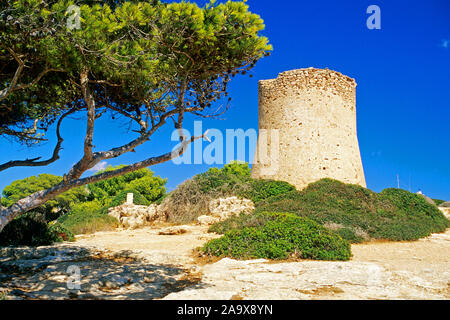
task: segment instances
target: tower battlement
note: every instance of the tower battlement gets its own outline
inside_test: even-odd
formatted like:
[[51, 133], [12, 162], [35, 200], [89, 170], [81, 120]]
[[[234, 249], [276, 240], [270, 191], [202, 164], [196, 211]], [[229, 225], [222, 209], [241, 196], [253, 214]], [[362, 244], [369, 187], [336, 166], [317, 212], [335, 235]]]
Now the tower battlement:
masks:
[[287, 71], [280, 73], [276, 79], [262, 80], [259, 81], [259, 87], [260, 97], [266, 99], [273, 99], [282, 96], [290, 96], [297, 93], [303, 93], [304, 90], [313, 89], [326, 90], [333, 94], [339, 95], [347, 102], [352, 105], [355, 105], [355, 89], [357, 85], [355, 79], [349, 77], [339, 72], [327, 69], [318, 69], [310, 67], [312, 68], [298, 69]]

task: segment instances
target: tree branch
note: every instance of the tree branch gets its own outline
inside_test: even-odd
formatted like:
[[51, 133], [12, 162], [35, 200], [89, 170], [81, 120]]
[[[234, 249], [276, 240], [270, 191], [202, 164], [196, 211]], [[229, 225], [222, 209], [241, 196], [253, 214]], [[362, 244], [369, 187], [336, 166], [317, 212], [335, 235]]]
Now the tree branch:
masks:
[[63, 72], [63, 70], [50, 68], [43, 71], [31, 82], [27, 84], [24, 84], [16, 86], [14, 89], [15, 90], [25, 89], [34, 85], [39, 82], [40, 79], [46, 74], [50, 72]]
[[0, 127], [0, 135], [3, 134], [16, 137], [17, 139], [21, 140], [21, 139], [25, 140], [27, 139], [35, 141], [46, 141], [47, 139], [42, 138], [34, 136], [32, 135], [36, 132], [32, 132], [34, 131], [34, 129], [23, 131], [16, 131], [6, 127]]
[[100, 174], [95, 175], [80, 179], [68, 181], [64, 181], [53, 187], [32, 194], [22, 199], [10, 206], [1, 210], [0, 217], [0, 233], [7, 224], [16, 217], [43, 204], [58, 195], [70, 189], [91, 183], [108, 179], [151, 166], [157, 164], [169, 161], [183, 154], [186, 150], [189, 144], [198, 139], [206, 138], [207, 130], [203, 135], [193, 137], [180, 143], [178, 147], [172, 151], [159, 156], [153, 157], [147, 159], [122, 168], [111, 171], [107, 171]]
[[75, 109], [71, 109], [60, 117], [57, 124], [56, 134], [58, 140], [53, 152], [52, 157], [46, 160], [38, 161], [41, 157], [32, 158], [32, 159], [10, 161], [0, 165], [0, 172], [12, 167], [25, 166], [35, 167], [36, 166], [45, 166], [54, 162], [59, 159], [59, 154], [63, 140], [60, 134], [60, 127], [63, 119], [67, 116], [75, 112]]
[[123, 115], [124, 116], [129, 118], [133, 120], [141, 126], [141, 127], [144, 131], [147, 129], [147, 125], [146, 122], [139, 118], [123, 110], [112, 105], [107, 101], [105, 107], [109, 108], [110, 109]]
[[64, 174], [63, 181], [77, 179], [88, 169], [93, 166], [92, 163], [93, 156], [92, 149], [93, 147], [92, 142], [93, 138], [94, 124], [96, 119], [95, 108], [95, 101], [92, 93], [89, 88], [88, 69], [84, 69], [80, 75], [80, 79], [81, 89], [84, 99], [86, 103], [87, 111], [87, 126], [84, 144], [84, 154], [81, 160], [76, 163], [72, 168], [66, 176]]
[[[197, 108], [188, 108], [182, 109], [180, 106], [161, 115], [158, 122], [149, 130], [130, 142], [119, 147], [113, 148], [107, 151], [92, 152], [92, 139], [95, 116], [90, 120], [90, 109], [95, 113], [95, 102], [88, 87], [87, 71], [84, 76], [82, 75], [84, 82], [82, 80], [82, 89], [88, 109], [88, 127], [85, 142], [85, 152], [83, 158], [74, 165], [67, 175], [64, 175], [63, 180], [66, 181], [77, 179], [87, 170], [103, 160], [119, 157], [120, 155], [133, 150], [140, 145], [148, 141], [149, 137], [155, 133], [161, 126], [165, 124], [166, 119], [178, 113], [179, 115], [179, 127], [181, 127], [183, 119], [183, 113], [195, 111]], [[180, 130], [180, 139], [183, 143], [183, 132]]]
[[84, 157], [89, 160], [92, 156], [92, 145], [94, 125], [96, 117], [95, 110], [95, 102], [89, 87], [88, 82], [89, 81], [88, 76], [88, 70], [86, 69], [80, 74], [80, 82], [83, 96], [86, 102], [87, 108], [87, 130], [85, 138], [84, 147]]
[[12, 49], [8, 47], [7, 49], [17, 62], [19, 66], [18, 67], [8, 87], [0, 91], [0, 101], [5, 99], [14, 91], [28, 88], [38, 83], [44, 75], [50, 72], [63, 72], [63, 70], [51, 68], [46, 69], [39, 74], [31, 83], [25, 84], [17, 85], [18, 79], [19, 79], [25, 65], [23, 61]]
[[150, 136], [154, 134], [158, 129], [166, 123], [166, 119], [171, 116], [177, 113], [179, 111], [175, 109], [164, 113], [160, 118], [159, 122], [154, 125], [151, 129], [137, 138], [126, 144], [119, 147], [113, 148], [107, 151], [102, 151], [93, 153], [92, 161], [90, 166], [93, 166], [99, 162], [99, 161], [118, 157], [119, 156], [134, 149], [148, 140]]
[[14, 89], [22, 71], [24, 67], [24, 64], [21, 58], [18, 56], [16, 54], [13, 50], [8, 47], [7, 49], [11, 54], [17, 62], [19, 65], [11, 81], [10, 85], [6, 88], [0, 91], [0, 101], [6, 98]]

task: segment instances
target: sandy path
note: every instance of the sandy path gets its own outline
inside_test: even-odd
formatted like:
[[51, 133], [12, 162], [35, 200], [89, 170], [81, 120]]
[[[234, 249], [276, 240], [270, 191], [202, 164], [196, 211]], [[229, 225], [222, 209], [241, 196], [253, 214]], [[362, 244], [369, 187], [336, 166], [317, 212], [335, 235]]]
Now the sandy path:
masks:
[[434, 234], [426, 238], [411, 242], [378, 242], [366, 244], [356, 244], [352, 245], [353, 261], [373, 262], [378, 263], [391, 270], [416, 272], [427, 271], [435, 271], [437, 272], [450, 270], [450, 228], [445, 233], [439, 234]]
[[188, 268], [194, 268], [201, 273], [203, 286], [170, 294], [165, 298], [170, 299], [306, 299], [450, 299], [450, 229], [441, 234], [434, 234], [427, 238], [412, 242], [378, 242], [352, 245], [353, 258], [347, 262], [309, 261], [270, 263], [264, 260], [238, 261], [227, 259], [200, 266], [192, 251], [217, 235], [207, 233], [207, 226], [185, 226], [187, 232], [179, 235], [159, 235], [160, 227], [155, 226], [136, 230], [125, 230], [113, 232], [101, 232], [94, 235], [78, 237], [76, 243], [81, 246], [102, 248], [113, 251], [124, 250], [131, 250], [150, 262], [175, 264]]
[[[209, 240], [221, 235], [207, 233], [206, 226], [181, 226], [185, 233], [168, 235], [158, 234], [168, 225], [162, 225], [133, 230], [122, 230], [78, 236], [76, 241], [35, 248], [29, 247], [4, 248], [0, 256], [0, 270], [6, 270], [4, 274], [0, 272], [0, 294], [6, 294], [8, 299], [172, 299], [261, 299], [265, 300], [280, 299], [450, 299], [450, 230], [414, 242], [376, 242], [352, 245], [353, 258], [349, 261], [269, 261], [264, 259], [241, 261], [225, 258], [217, 259], [200, 258], [195, 250]], [[78, 267], [81, 287], [76, 290], [68, 288], [68, 267]], [[21, 269], [22, 275], [14, 272]]]
[[99, 248], [113, 251], [130, 250], [137, 252], [139, 256], [144, 258], [149, 262], [173, 264], [191, 265], [195, 263], [195, 259], [193, 254], [193, 250], [207, 242], [208, 240], [219, 237], [219, 235], [213, 234], [207, 232], [208, 226], [183, 226], [187, 232], [183, 234], [175, 235], [158, 235], [159, 231], [167, 225], [149, 227], [133, 230], [125, 230], [106, 232], [100, 232], [90, 235], [82, 235], [76, 237], [76, 244], [82, 246]]

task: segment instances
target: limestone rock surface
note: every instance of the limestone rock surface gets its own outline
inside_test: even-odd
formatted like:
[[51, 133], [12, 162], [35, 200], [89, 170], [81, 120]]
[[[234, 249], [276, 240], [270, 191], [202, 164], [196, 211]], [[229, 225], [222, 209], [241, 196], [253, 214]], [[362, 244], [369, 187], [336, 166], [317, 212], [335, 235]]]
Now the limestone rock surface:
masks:
[[215, 199], [210, 201], [209, 208], [211, 216], [219, 218], [220, 220], [224, 220], [234, 215], [238, 215], [242, 212], [247, 214], [251, 212], [255, 209], [254, 203], [248, 199], [240, 199], [234, 196], [233, 197], [221, 198]]
[[148, 225], [155, 221], [159, 219], [158, 210], [158, 205], [152, 204], [148, 206], [129, 204], [125, 203], [125, 204], [115, 207], [108, 209], [108, 214], [116, 218], [120, 223], [123, 227], [128, 228], [135, 229], [143, 226]]

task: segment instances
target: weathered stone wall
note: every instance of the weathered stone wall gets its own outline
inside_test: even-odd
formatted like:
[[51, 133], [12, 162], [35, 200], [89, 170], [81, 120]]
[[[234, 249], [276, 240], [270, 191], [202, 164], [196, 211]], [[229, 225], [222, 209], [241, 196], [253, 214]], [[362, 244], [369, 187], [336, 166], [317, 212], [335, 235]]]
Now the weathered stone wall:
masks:
[[[366, 186], [356, 131], [355, 80], [333, 70], [308, 68], [289, 71], [279, 74], [278, 78], [259, 81], [259, 124], [260, 134], [258, 140], [258, 146], [252, 170], [252, 177], [280, 180], [289, 182], [301, 190], [309, 184], [326, 177], [336, 179], [346, 183], [352, 183]], [[268, 139], [262, 139], [261, 133], [263, 129], [278, 129], [279, 139], [274, 139], [269, 132]], [[263, 152], [257, 153], [265, 148], [270, 152], [265, 156]]]

